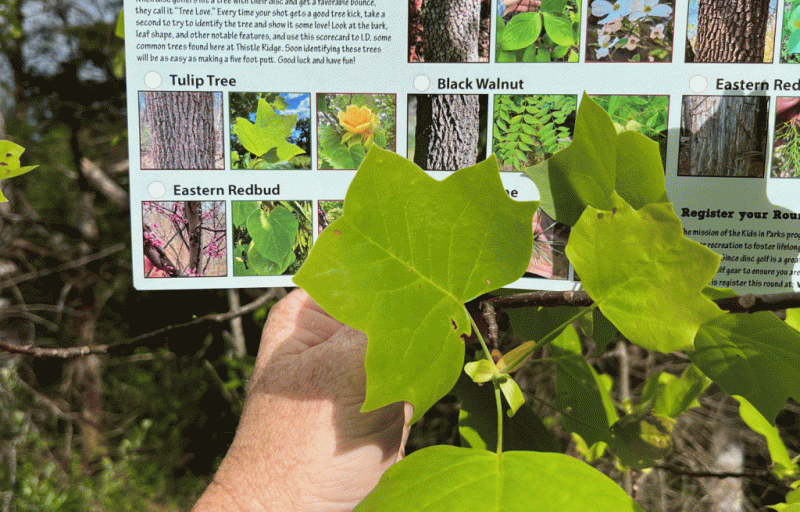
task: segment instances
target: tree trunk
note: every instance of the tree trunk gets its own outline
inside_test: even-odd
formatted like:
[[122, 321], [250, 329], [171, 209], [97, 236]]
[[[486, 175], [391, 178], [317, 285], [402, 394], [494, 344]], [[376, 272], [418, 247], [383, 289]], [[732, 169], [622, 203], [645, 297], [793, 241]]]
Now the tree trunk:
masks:
[[196, 170], [215, 168], [215, 150], [216, 144], [214, 114], [214, 98], [212, 92], [146, 92], [145, 97], [147, 119], [150, 131], [151, 149], [154, 169]]
[[201, 201], [186, 201], [184, 205], [184, 209], [187, 221], [188, 241], [189, 257], [188, 270], [201, 274], [200, 264], [202, 244], [202, 226]]
[[769, 13], [769, 0], [700, 0], [697, 22], [697, 33], [694, 50], [695, 62], [714, 63], [763, 63], [765, 54], [765, 37]]
[[438, 170], [453, 171], [476, 164], [478, 156], [480, 125], [480, 104], [478, 95], [417, 95], [415, 147], [415, 163], [426, 170]]
[[423, 26], [424, 52], [424, 61], [429, 62], [478, 62], [478, 57], [480, 26], [480, 16], [481, 0], [423, 0], [420, 18]]
[[757, 177], [763, 176], [766, 158], [767, 99], [763, 97], [721, 96], [685, 96], [683, 102], [682, 118], [685, 137], [682, 137], [678, 175]]

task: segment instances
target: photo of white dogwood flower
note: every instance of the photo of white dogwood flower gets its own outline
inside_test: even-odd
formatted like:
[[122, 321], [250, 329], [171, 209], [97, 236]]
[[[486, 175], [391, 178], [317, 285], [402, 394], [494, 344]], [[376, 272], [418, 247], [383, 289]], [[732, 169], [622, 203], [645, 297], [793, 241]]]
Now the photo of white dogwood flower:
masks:
[[633, 7], [634, 0], [619, 0], [613, 4], [605, 0], [597, 0], [591, 4], [592, 16], [599, 17], [606, 16], [598, 22], [601, 24], [606, 24], [625, 16], [631, 14]]
[[606, 62], [670, 62], [672, 58], [672, 37], [674, 21], [674, 0], [618, 0], [614, 2], [607, 0], [592, 0], [589, 7], [587, 43], [587, 61]]

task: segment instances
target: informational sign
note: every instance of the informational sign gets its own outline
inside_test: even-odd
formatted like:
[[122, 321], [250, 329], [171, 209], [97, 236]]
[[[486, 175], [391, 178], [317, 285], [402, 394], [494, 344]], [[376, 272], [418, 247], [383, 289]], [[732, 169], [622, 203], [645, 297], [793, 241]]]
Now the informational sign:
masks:
[[[536, 185], [520, 172], [570, 144], [580, 95], [586, 90], [610, 115], [618, 130], [636, 130], [659, 143], [670, 198], [687, 235], [724, 256], [721, 269], [712, 284], [741, 292], [770, 293], [800, 289], [800, 70], [800, 9], [789, 0], [583, 0], [126, 0], [125, 15], [131, 169], [130, 174], [134, 285], [140, 289], [168, 289], [288, 286], [321, 231], [340, 214], [347, 187], [372, 144], [406, 156], [437, 179], [496, 154], [506, 192], [516, 200], [538, 200]], [[552, 290], [576, 290], [581, 284], [563, 253], [571, 230], [540, 211], [533, 220], [534, 245], [528, 270], [513, 288]]]

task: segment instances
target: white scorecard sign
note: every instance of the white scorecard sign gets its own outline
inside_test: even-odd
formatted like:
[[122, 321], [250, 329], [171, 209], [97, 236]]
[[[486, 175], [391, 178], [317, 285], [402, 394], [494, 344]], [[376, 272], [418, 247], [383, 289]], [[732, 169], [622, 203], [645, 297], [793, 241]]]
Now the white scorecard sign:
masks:
[[[748, 1], [746, 12], [732, 12], [723, 0], [592, 0], [125, 0], [134, 285], [140, 289], [289, 286], [320, 232], [341, 213], [346, 189], [372, 144], [408, 157], [438, 180], [496, 154], [507, 194], [518, 200], [538, 200], [538, 189], [520, 170], [539, 163], [571, 143], [580, 94], [586, 90], [610, 115], [618, 130], [636, 131], [659, 143], [669, 196], [688, 236], [723, 255], [722, 266], [712, 284], [743, 292], [772, 293], [800, 288], [800, 66], [800, 5], [800, 1]], [[535, 245], [526, 274], [512, 286], [525, 289], [568, 290], [581, 286], [563, 251], [571, 230], [540, 211], [534, 218]]]

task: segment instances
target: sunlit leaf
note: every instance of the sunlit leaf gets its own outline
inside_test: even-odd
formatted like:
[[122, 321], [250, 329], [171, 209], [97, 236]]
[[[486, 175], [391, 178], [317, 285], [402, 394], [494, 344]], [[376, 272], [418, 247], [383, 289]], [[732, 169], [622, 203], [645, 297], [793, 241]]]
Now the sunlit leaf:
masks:
[[499, 455], [489, 451], [445, 446], [434, 446], [417, 451], [390, 467], [370, 494], [355, 508], [354, 512], [406, 512], [410, 510], [418, 512], [450, 512], [458, 510], [479, 510], [483, 512], [584, 512], [588, 510], [604, 512], [621, 512], [642, 510], [615, 482], [585, 463], [564, 454], [523, 451], [504, 452]]
[[647, 204], [667, 202], [663, 167], [657, 143], [636, 132], [623, 132], [618, 135], [609, 115], [591, 98], [584, 94], [576, 119], [575, 134], [571, 144], [540, 164], [522, 170], [535, 182], [541, 196], [542, 208], [557, 221], [574, 226], [587, 204], [603, 211], [613, 208], [614, 192], [637, 210]]
[[741, 417], [749, 427], [766, 438], [769, 452], [772, 460], [772, 464], [771, 471], [780, 479], [787, 477], [796, 477], [800, 471], [797, 464], [790, 456], [777, 428], [769, 423], [765, 417], [759, 413], [757, 409], [744, 398], [740, 396], [733, 396], [740, 404], [739, 412]]
[[601, 211], [589, 206], [571, 232], [566, 252], [589, 295], [600, 304], [601, 311], [629, 340], [647, 349], [665, 352], [691, 348], [695, 335], [702, 324], [723, 314], [715, 304], [701, 293], [717, 272], [721, 256], [684, 236], [681, 223], [670, 203], [650, 204], [636, 211], [619, 198], [613, 211]]
[[639, 133], [632, 131], [624, 131], [617, 136], [617, 157], [615, 187], [616, 192], [629, 204], [635, 209], [654, 203], [664, 203], [668, 201], [666, 192], [664, 172], [658, 143]]
[[695, 365], [689, 365], [679, 377], [667, 372], [660, 372], [651, 376], [645, 384], [640, 403], [636, 410], [648, 409], [657, 414], [672, 418], [676, 418], [681, 414], [691, 408], [701, 406], [697, 399], [711, 382]]
[[439, 183], [405, 158], [373, 146], [348, 189], [342, 216], [324, 230], [294, 281], [308, 291], [333, 317], [366, 333], [369, 341], [366, 359], [367, 395], [363, 408], [368, 411], [403, 399], [415, 405], [413, 422], [453, 387], [461, 370], [464, 356], [463, 336], [472, 332], [464, 302], [514, 281], [525, 271], [532, 249], [531, 221], [537, 202], [516, 203], [505, 193], [494, 157], [474, 166], [458, 171]]

